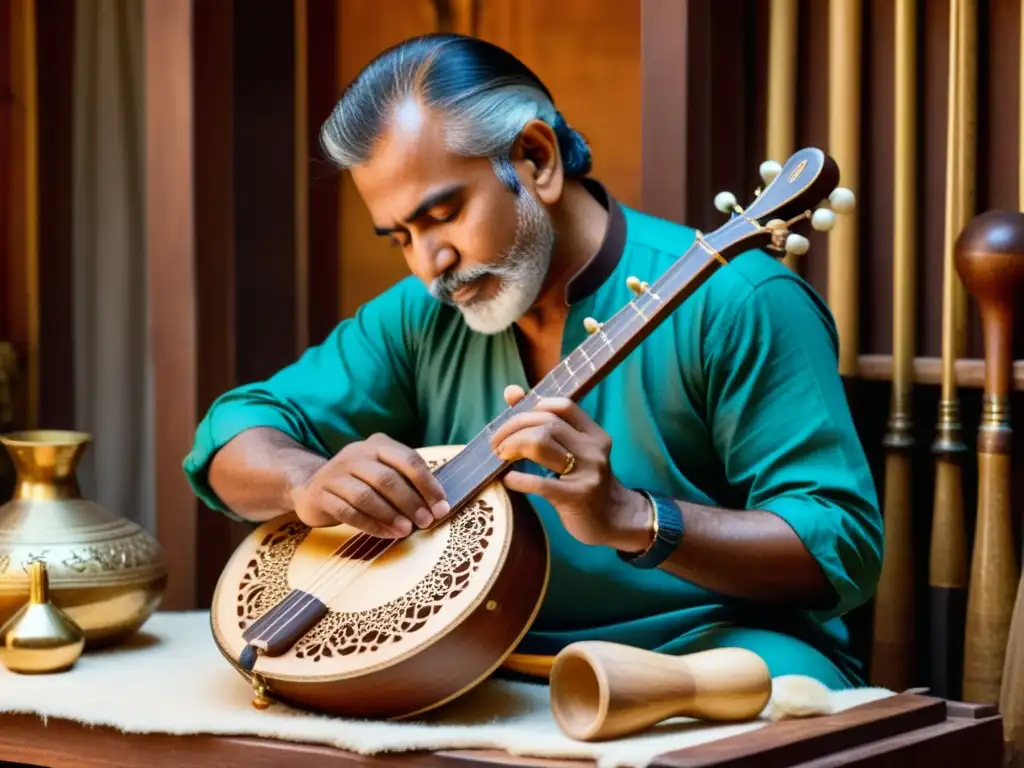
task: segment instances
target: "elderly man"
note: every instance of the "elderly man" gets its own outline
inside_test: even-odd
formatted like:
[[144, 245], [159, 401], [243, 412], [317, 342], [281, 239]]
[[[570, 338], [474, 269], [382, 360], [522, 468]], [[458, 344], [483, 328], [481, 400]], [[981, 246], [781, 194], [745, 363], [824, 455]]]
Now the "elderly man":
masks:
[[[562, 116], [542, 81], [508, 52], [475, 38], [439, 34], [412, 39], [382, 53], [351, 82], [322, 130], [322, 148], [333, 163], [349, 171], [379, 235], [389, 239], [412, 273], [338, 324], [326, 340], [265, 381], [247, 384], [220, 396], [200, 425], [184, 468], [199, 498], [224, 513], [257, 523], [291, 511], [309, 526], [349, 525], [381, 537], [402, 537], [449, 514], [444, 491], [412, 447], [469, 442], [497, 413], [517, 401], [586, 337], [585, 318], [608, 318], [631, 299], [627, 276], [653, 282], [694, 242], [695, 230], [627, 208], [590, 176], [591, 149]], [[676, 655], [724, 645], [747, 647], [764, 657], [773, 675], [802, 672], [836, 689], [862, 683], [860, 665], [850, 652], [843, 614], [871, 599], [881, 566], [882, 526], [873, 481], [837, 374], [837, 337], [828, 307], [806, 283], [764, 252], [750, 250], [721, 269], [578, 403], [553, 397], [503, 423], [490, 440], [496, 454], [515, 463], [502, 482], [532, 502], [549, 536], [552, 562], [547, 598], [518, 651], [551, 655], [577, 639], [603, 639]]]

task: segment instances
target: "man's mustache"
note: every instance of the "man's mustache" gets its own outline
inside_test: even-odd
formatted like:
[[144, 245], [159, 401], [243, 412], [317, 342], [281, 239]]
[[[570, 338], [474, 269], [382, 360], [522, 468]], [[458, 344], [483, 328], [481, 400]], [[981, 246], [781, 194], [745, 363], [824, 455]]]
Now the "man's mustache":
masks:
[[492, 276], [500, 278], [509, 276], [513, 270], [503, 266], [479, 266], [448, 275], [443, 275], [433, 280], [430, 285], [429, 290], [432, 296], [442, 301], [451, 302], [451, 295], [462, 288], [471, 284], [484, 277]]

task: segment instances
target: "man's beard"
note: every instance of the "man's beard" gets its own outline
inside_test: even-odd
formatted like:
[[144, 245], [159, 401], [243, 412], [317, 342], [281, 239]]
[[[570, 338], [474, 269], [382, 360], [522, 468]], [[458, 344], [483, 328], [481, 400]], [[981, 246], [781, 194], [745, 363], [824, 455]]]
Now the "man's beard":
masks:
[[[515, 243], [492, 265], [484, 265], [437, 278], [430, 284], [429, 291], [436, 299], [457, 307], [472, 330], [485, 334], [495, 334], [503, 331], [525, 314], [539, 295], [549, 268], [555, 237], [554, 227], [547, 212], [525, 188], [516, 198], [517, 221]], [[499, 282], [498, 294], [488, 299], [476, 299], [465, 305], [458, 305], [450, 298], [455, 291], [486, 276], [494, 276]]]

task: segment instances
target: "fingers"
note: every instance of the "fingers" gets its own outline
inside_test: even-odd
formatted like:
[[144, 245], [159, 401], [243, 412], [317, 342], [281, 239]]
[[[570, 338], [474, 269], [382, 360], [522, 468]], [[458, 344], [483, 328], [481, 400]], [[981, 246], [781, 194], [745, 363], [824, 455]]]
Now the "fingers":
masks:
[[[429, 527], [435, 520], [425, 501], [409, 481], [397, 470], [390, 465], [368, 460], [352, 465], [349, 470], [352, 476], [360, 480], [376, 493], [372, 503], [378, 506], [385, 505], [396, 518], [405, 518], [421, 528]], [[360, 511], [371, 512], [359, 505]]]
[[566, 470], [568, 459], [567, 454], [571, 451], [579, 462], [589, 453], [586, 446], [582, 444], [577, 433], [565, 423], [550, 415], [536, 414], [534, 417], [535, 425], [519, 428], [500, 441], [495, 450], [496, 454], [504, 460], [512, 462], [526, 458], [559, 475]]
[[603, 439], [608, 437], [606, 432], [577, 404], [568, 398], [542, 398], [533, 410], [550, 413], [558, 416], [579, 431], [596, 438]]
[[525, 494], [539, 495], [549, 499], [556, 499], [563, 495], [565, 490], [565, 483], [555, 478], [547, 478], [529, 473], [517, 471], [510, 471], [502, 477], [502, 484], [509, 490]]
[[308, 497], [301, 507], [296, 510], [302, 522], [311, 527], [332, 527], [341, 523], [350, 525], [369, 535], [388, 539], [405, 537], [398, 530], [370, 516], [358, 511], [343, 499], [326, 489], [319, 489]]
[[[541, 411], [557, 415], [577, 430], [593, 437], [602, 443], [607, 443], [610, 448], [610, 438], [604, 430], [576, 403], [569, 398], [561, 397], [549, 397], [540, 399], [530, 411]], [[508, 385], [503, 392], [504, 399], [512, 407], [527, 395], [519, 385]], [[502, 428], [508, 428], [510, 424], [514, 428], [517, 421], [524, 413], [509, 419]]]
[[447, 501], [445, 491], [421, 455], [417, 452], [384, 435], [376, 435], [367, 442], [374, 446], [375, 454], [374, 458], [399, 472], [419, 496], [415, 505], [397, 488], [384, 487], [379, 489], [386, 492], [391, 492], [405, 499], [404, 503], [397, 498], [398, 506], [411, 520], [415, 520], [416, 511], [421, 506], [426, 508], [435, 520], [441, 520], [451, 509]]
[[323, 487], [324, 494], [321, 503], [340, 522], [346, 523], [371, 533], [365, 525], [376, 526], [381, 532], [372, 535], [383, 535], [387, 537], [404, 537], [410, 534], [414, 526], [412, 521], [398, 510], [368, 482], [352, 474], [347, 474], [327, 480]]
[[525, 396], [525, 392], [522, 387], [515, 385], [508, 385], [503, 392], [503, 397], [509, 406], [513, 406]]

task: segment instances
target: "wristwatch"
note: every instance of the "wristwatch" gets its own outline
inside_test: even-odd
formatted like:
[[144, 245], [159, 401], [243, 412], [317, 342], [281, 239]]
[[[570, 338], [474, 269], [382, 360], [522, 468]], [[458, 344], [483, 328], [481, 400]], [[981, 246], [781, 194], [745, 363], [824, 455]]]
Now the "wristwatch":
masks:
[[641, 569], [652, 569], [657, 567], [673, 553], [680, 543], [683, 532], [683, 523], [681, 511], [673, 500], [659, 494], [639, 489], [634, 489], [646, 497], [653, 511], [654, 529], [654, 538], [646, 550], [639, 553], [630, 553], [617, 551], [620, 558], [628, 564]]

